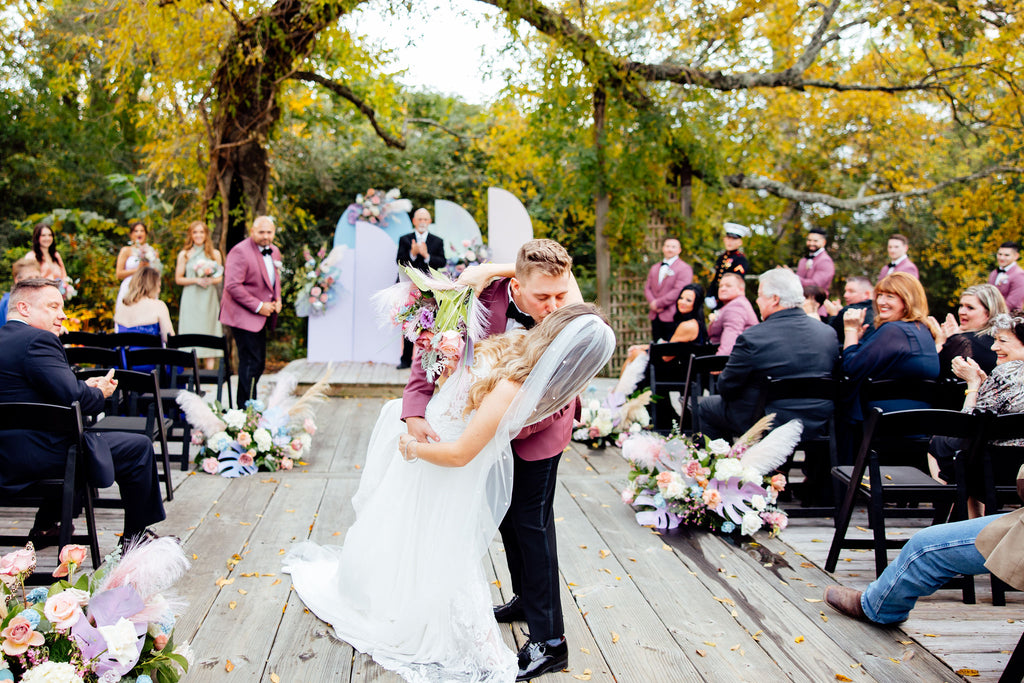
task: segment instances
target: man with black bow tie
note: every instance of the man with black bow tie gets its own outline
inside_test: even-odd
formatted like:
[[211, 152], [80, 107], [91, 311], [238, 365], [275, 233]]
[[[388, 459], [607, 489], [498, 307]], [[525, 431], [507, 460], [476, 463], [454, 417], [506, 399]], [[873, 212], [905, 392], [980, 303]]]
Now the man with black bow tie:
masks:
[[681, 245], [678, 239], [669, 237], [664, 240], [662, 248], [663, 259], [651, 267], [644, 289], [644, 293], [649, 307], [648, 315], [652, 326], [652, 341], [669, 340], [675, 331], [676, 302], [682, 289], [693, 282], [693, 270], [688, 264], [680, 259]]
[[881, 268], [878, 278], [879, 282], [889, 275], [895, 272], [904, 272], [910, 274], [915, 278], [919, 278], [919, 272], [917, 267], [909, 258], [907, 254], [909, 247], [909, 241], [907, 237], [898, 233], [890, 236], [887, 243], [887, 252], [890, 262]]
[[238, 370], [237, 407], [242, 408], [247, 400], [256, 398], [256, 387], [264, 369], [266, 358], [266, 333], [268, 326], [272, 332], [282, 307], [280, 277], [281, 253], [272, 243], [277, 229], [270, 216], [259, 216], [253, 221], [249, 237], [231, 249], [226, 260], [224, 270], [224, 288], [219, 319], [222, 324], [230, 328], [238, 349]]
[[[826, 250], [827, 240], [825, 230], [814, 226], [808, 233], [806, 240], [807, 253], [798, 263], [796, 273], [803, 287], [816, 286], [824, 289], [827, 297], [835, 272], [834, 262]], [[823, 317], [828, 313], [822, 306], [819, 310], [819, 315]]]
[[1017, 262], [1020, 256], [1020, 247], [1018, 243], [1009, 240], [1001, 245], [996, 254], [997, 268], [990, 273], [988, 283], [994, 285], [1003, 295], [1009, 310], [1014, 311], [1020, 309], [1024, 303], [1024, 272]]

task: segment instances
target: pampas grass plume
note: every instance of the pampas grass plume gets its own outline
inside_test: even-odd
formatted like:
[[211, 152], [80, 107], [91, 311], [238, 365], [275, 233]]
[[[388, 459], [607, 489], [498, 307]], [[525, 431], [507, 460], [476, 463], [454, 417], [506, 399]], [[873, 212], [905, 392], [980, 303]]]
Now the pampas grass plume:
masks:
[[187, 421], [196, 429], [208, 436], [226, 430], [226, 425], [213, 411], [210, 406], [199, 395], [189, 392], [180, 392], [175, 400], [185, 413]]

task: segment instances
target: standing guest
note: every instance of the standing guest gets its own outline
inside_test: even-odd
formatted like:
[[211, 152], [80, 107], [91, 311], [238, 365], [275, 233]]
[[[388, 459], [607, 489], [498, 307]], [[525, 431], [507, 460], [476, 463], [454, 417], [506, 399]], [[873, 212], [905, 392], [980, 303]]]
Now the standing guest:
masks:
[[[220, 251], [213, 246], [206, 223], [202, 221], [194, 221], [189, 225], [185, 245], [177, 257], [175, 275], [176, 284], [183, 286], [180, 302], [179, 321], [179, 334], [197, 334], [221, 336], [222, 330], [218, 317], [220, 307], [218, 287], [223, 280], [223, 260]], [[206, 369], [213, 370], [216, 358], [222, 357], [222, 351], [208, 348], [186, 349], [195, 350], [198, 358], [202, 358]]]
[[[12, 275], [13, 281], [12, 290], [22, 280], [30, 278], [41, 278], [38, 262], [34, 260], [29, 260], [26, 256], [14, 263], [12, 267]], [[0, 300], [0, 325], [6, 323], [11, 292], [5, 292]]]
[[708, 328], [708, 332], [711, 343], [720, 345], [716, 355], [729, 355], [738, 337], [747, 329], [759, 323], [753, 308], [745, 295], [745, 282], [742, 276], [736, 273], [727, 273], [721, 278], [718, 297], [723, 307], [711, 314], [711, 322]]
[[1024, 272], [1017, 262], [1020, 255], [1020, 247], [1017, 242], [1007, 241], [1001, 245], [996, 254], [997, 268], [990, 273], [987, 283], [997, 287], [1004, 298], [1009, 310], [1014, 311], [1021, 309], [1024, 304]]
[[[711, 438], [730, 438], [744, 433], [760, 416], [755, 413], [764, 382], [769, 375], [772, 379], [831, 376], [838, 353], [838, 341], [833, 329], [818, 320], [813, 320], [802, 311], [803, 289], [797, 276], [786, 269], [775, 269], [760, 275], [757, 303], [764, 322], [749, 328], [740, 335], [718, 380], [718, 394], [699, 398], [700, 432]], [[773, 409], [776, 414], [776, 426], [797, 418], [803, 421], [805, 439], [818, 436], [832, 412], [832, 402], [815, 400], [779, 401]]]
[[238, 348], [238, 373], [237, 406], [242, 409], [248, 400], [256, 398], [258, 381], [264, 370], [266, 359], [266, 334], [268, 326], [272, 332], [282, 307], [280, 273], [281, 253], [272, 243], [277, 229], [270, 216], [259, 216], [252, 223], [249, 237], [233, 247], [227, 257], [224, 272], [224, 290], [221, 303], [219, 321], [230, 329]]
[[174, 332], [167, 305], [159, 299], [161, 288], [161, 276], [155, 269], [148, 266], [143, 266], [133, 274], [127, 293], [121, 306], [115, 311], [114, 320], [117, 333], [137, 333], [159, 335], [165, 343], [168, 336], [172, 336]]
[[115, 307], [120, 306], [127, 292], [130, 282], [130, 278], [140, 267], [149, 266], [161, 272], [162, 268], [157, 251], [147, 243], [148, 231], [144, 223], [140, 221], [136, 221], [131, 224], [129, 233], [130, 243], [119, 251], [116, 263], [116, 276], [121, 281]]
[[674, 333], [676, 326], [674, 319], [676, 311], [676, 303], [682, 288], [693, 282], [693, 272], [691, 267], [679, 258], [681, 244], [677, 238], [669, 237], [664, 240], [662, 248], [663, 260], [651, 267], [644, 289], [644, 294], [648, 304], [648, 316], [651, 321], [652, 331], [651, 341], [668, 340]]
[[895, 272], [901, 272], [909, 274], [915, 278], [919, 278], [919, 272], [917, 266], [911, 261], [907, 255], [909, 244], [908, 237], [898, 233], [890, 236], [887, 243], [887, 251], [890, 262], [881, 268], [878, 279], [880, 281], [889, 275]]
[[823, 229], [815, 227], [810, 230], [806, 239], [807, 252], [805, 256], [799, 260], [796, 272], [803, 286], [817, 286], [824, 290], [826, 297], [830, 290], [835, 271], [834, 262], [826, 250], [827, 242], [826, 234]]
[[952, 362], [956, 356], [974, 359], [984, 372], [991, 372], [997, 363], [996, 355], [992, 348], [993, 338], [988, 332], [992, 320], [998, 315], [1009, 312], [1001, 293], [994, 285], [986, 284], [968, 287], [961, 296], [957, 321], [950, 313], [941, 325], [930, 315], [928, 321], [936, 340], [940, 363], [940, 377], [953, 377]]
[[[427, 209], [421, 208], [414, 213], [413, 220], [414, 231], [399, 238], [396, 260], [400, 266], [410, 266], [428, 274], [428, 268], [442, 269], [447, 263], [444, 253], [444, 241], [439, 237], [428, 232], [432, 221], [431, 215]], [[403, 336], [403, 351], [398, 369], [406, 369], [411, 366], [414, 344]]]
[[750, 231], [748, 227], [735, 223], [726, 222], [724, 226], [724, 240], [725, 252], [719, 255], [716, 261], [714, 277], [708, 289], [708, 296], [705, 303], [709, 311], [724, 303], [719, 296], [719, 290], [722, 279], [727, 273], [735, 273], [744, 276], [750, 268], [746, 257], [741, 251], [743, 238], [749, 235]]
[[[58, 337], [64, 320], [63, 298], [54, 281], [40, 278], [27, 278], [17, 284], [11, 296], [7, 323], [0, 330], [0, 401], [44, 403], [67, 406], [78, 400], [84, 415], [95, 415], [104, 409], [105, 401], [116, 388], [116, 380], [99, 377], [78, 381], [69, 365]], [[157, 536], [146, 527], [165, 519], [152, 442], [147, 436], [114, 432], [98, 433], [86, 432], [88, 485], [106, 488], [117, 481], [125, 513], [122, 543]], [[67, 438], [40, 432], [13, 432], [0, 436], [0, 496], [16, 492], [39, 480], [63, 477], [67, 446]], [[43, 505], [37, 514], [31, 535], [35, 541], [55, 542], [59, 534], [59, 505]]]
[[67, 272], [61, 256], [56, 250], [54, 234], [50, 226], [40, 223], [35, 226], [32, 237], [32, 250], [23, 257], [29, 261], [34, 261], [38, 266], [40, 273], [40, 277], [63, 282], [67, 282]]
[[841, 306], [838, 300], [825, 301], [824, 306], [830, 317], [829, 324], [835, 329], [839, 340], [844, 338], [843, 318], [847, 310], [865, 310], [865, 324], [870, 326], [873, 322], [874, 313], [872, 308], [874, 291], [872, 283], [866, 276], [852, 276], [847, 279], [844, 289], [843, 300], [846, 306]]
[[[850, 393], [845, 397], [849, 419], [856, 424], [863, 421], [860, 397], [860, 385], [867, 379], [935, 379], [939, 373], [939, 362], [934, 340], [927, 324], [928, 308], [924, 289], [916, 278], [906, 273], [897, 272], [886, 277], [877, 285], [874, 303], [874, 327], [869, 331], [864, 323], [864, 310], [848, 310], [844, 316], [844, 336], [842, 370], [849, 378]], [[900, 410], [927, 407], [919, 402], [901, 400], [880, 402], [879, 406], [886, 410]]]

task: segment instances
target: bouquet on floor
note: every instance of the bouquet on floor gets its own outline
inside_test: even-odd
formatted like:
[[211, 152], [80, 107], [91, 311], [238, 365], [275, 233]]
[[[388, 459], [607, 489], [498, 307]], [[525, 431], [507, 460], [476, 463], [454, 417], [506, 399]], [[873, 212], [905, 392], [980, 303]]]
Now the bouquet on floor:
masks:
[[401, 329], [404, 337], [415, 344], [420, 353], [420, 361], [429, 381], [434, 382], [452, 372], [461, 361], [469, 365], [472, 361], [472, 343], [483, 337], [486, 321], [486, 311], [478, 304], [472, 288], [453, 283], [443, 272], [431, 268], [429, 276], [407, 265], [402, 268], [412, 282], [401, 282], [374, 295], [373, 302], [391, 324]]
[[277, 383], [267, 402], [250, 399], [243, 409], [226, 409], [219, 402], [207, 403], [199, 396], [190, 392], [181, 392], [176, 399], [192, 428], [192, 444], [200, 447], [193, 461], [205, 472], [229, 478], [252, 475], [259, 471], [291, 470], [296, 464], [306, 464], [300, 460], [309, 450], [316, 425], [313, 419], [313, 407], [324, 400], [331, 368], [329, 366], [324, 376], [301, 397], [292, 396], [299, 382], [293, 373], [279, 372]]
[[41, 683], [112, 683], [123, 680], [139, 683], [174, 683], [183, 677], [194, 659], [188, 644], [175, 645], [173, 633], [177, 614], [182, 612], [186, 603], [167, 591], [188, 571], [189, 562], [176, 539], [162, 538], [114, 551], [93, 575], [77, 574], [88, 554], [87, 547], [69, 544], [60, 550], [60, 565], [52, 575], [60, 580], [50, 586], [28, 589], [23, 583], [37, 565], [32, 543], [0, 558], [0, 682]]
[[450, 275], [454, 278], [458, 277], [467, 267], [490, 261], [490, 251], [479, 239], [467, 240], [462, 240], [461, 249], [450, 243], [445, 243], [448, 252], [447, 263], [447, 269]]
[[632, 465], [628, 484], [622, 492], [622, 500], [636, 509], [636, 519], [639, 524], [660, 529], [673, 529], [680, 526], [702, 527], [728, 534], [737, 533], [747, 537], [766, 526], [773, 536], [787, 526], [788, 518], [776, 503], [778, 494], [786, 485], [785, 475], [771, 472], [782, 465], [795, 448], [803, 428], [800, 420], [792, 420], [761, 438], [770, 426], [773, 415], [768, 415], [757, 423], [733, 445], [722, 439], [712, 440], [698, 434], [692, 437], [673, 435], [666, 437], [649, 432], [628, 436], [623, 445], [623, 455]]
[[365, 193], [356, 195], [355, 202], [346, 209], [345, 217], [348, 222], [354, 225], [358, 220], [381, 226], [387, 219], [388, 214], [395, 212], [409, 213], [412, 209], [412, 203], [407, 199], [402, 199], [399, 188], [393, 188], [385, 193], [370, 187]]
[[638, 433], [650, 427], [650, 416], [646, 407], [651, 401], [651, 393], [648, 388], [627, 401], [624, 396], [611, 391], [602, 402], [592, 398], [582, 407], [580, 419], [573, 425], [572, 440], [586, 444], [592, 449], [599, 449], [610, 443], [620, 445], [625, 435]]
[[304, 264], [295, 274], [298, 291], [295, 302], [296, 316], [307, 317], [311, 315], [321, 315], [336, 301], [339, 285], [338, 281], [341, 274], [340, 264], [346, 250], [345, 246], [334, 247], [328, 254], [325, 243], [314, 257], [306, 246], [303, 250]]

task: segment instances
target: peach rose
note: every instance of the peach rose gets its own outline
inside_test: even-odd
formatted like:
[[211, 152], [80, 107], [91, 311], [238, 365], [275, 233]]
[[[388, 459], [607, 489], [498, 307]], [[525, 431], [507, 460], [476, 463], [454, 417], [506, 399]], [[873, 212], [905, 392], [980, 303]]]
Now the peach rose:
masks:
[[159, 651], [163, 650], [168, 643], [169, 639], [168, 635], [161, 633], [154, 637], [154, 650]]
[[0, 631], [0, 636], [4, 639], [0, 648], [6, 654], [12, 656], [23, 654], [31, 647], [37, 647], [43, 645], [45, 641], [44, 637], [41, 633], [34, 631], [32, 624], [24, 617], [19, 615], [11, 619], [7, 628]]
[[429, 350], [431, 347], [434, 333], [430, 331], [423, 331], [414, 342], [415, 346], [421, 350]]
[[79, 619], [82, 613], [77, 596], [71, 594], [67, 591], [63, 591], [48, 598], [44, 605], [44, 615], [54, 626], [58, 630], [66, 630], [72, 627]]
[[252, 437], [248, 432], [242, 431], [237, 435], [236, 440], [242, 448], [247, 448], [251, 443]]
[[716, 489], [706, 489], [703, 493], [702, 499], [706, 506], [711, 509], [717, 509], [722, 503], [722, 497], [720, 492]]
[[461, 358], [465, 345], [463, 338], [458, 332], [451, 330], [442, 333], [440, 341], [437, 345], [437, 350], [447, 358], [457, 360]]
[[254, 462], [255, 451], [250, 450], [241, 454], [238, 459], [240, 465], [245, 466], [252, 466]]
[[658, 473], [656, 480], [658, 488], [664, 490], [672, 481], [672, 473], [668, 471]]
[[786, 482], [786, 478], [783, 474], [779, 473], [772, 476], [770, 480], [770, 484], [772, 488], [776, 491], [781, 491], [785, 489]]
[[61, 549], [59, 556], [59, 565], [52, 574], [56, 578], [60, 578], [68, 576], [74, 572], [76, 568], [83, 564], [86, 556], [87, 550], [84, 546], [69, 544]]
[[311, 418], [306, 418], [303, 422], [303, 427], [304, 431], [310, 435], [314, 435], [317, 429], [317, 428], [314, 422]]
[[294, 467], [294, 462], [291, 458], [283, 457], [280, 462], [280, 469], [285, 470], [290, 470]]
[[217, 474], [219, 470], [219, 462], [217, 458], [213, 457], [207, 457], [202, 460], [201, 464], [203, 471], [209, 474]]
[[690, 460], [685, 465], [683, 470], [685, 475], [690, 478], [696, 478], [702, 474], [702, 468], [698, 460]]

